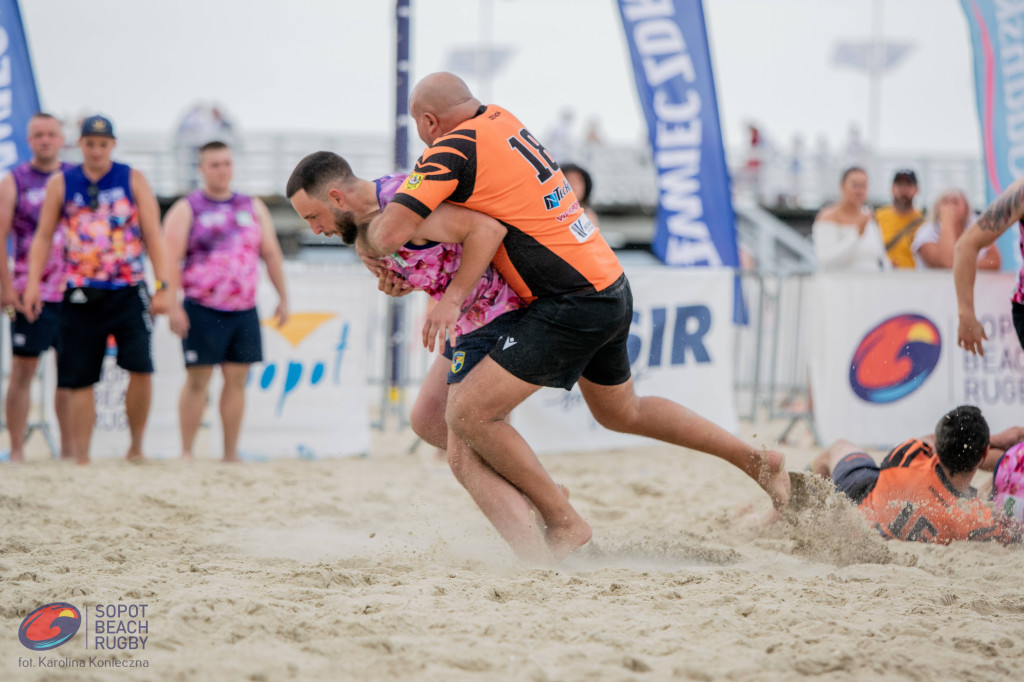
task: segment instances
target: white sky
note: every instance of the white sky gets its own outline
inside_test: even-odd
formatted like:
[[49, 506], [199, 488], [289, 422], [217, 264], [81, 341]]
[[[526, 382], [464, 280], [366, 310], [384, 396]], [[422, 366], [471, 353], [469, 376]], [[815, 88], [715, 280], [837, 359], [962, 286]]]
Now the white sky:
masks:
[[[120, 130], [170, 132], [189, 105], [198, 100], [218, 103], [243, 130], [365, 131], [386, 134], [393, 128], [393, 0], [20, 0], [43, 107], [65, 118], [100, 111], [110, 115]], [[513, 48], [516, 53], [491, 85], [492, 100], [510, 109], [540, 136], [554, 125], [563, 108], [575, 110], [577, 135], [590, 119], [598, 119], [605, 139], [632, 142], [646, 137], [616, 3], [609, 0], [413, 0], [413, 80], [445, 66], [449, 49], [478, 43], [481, 33], [480, 6], [491, 5], [493, 44]], [[758, 122], [775, 145], [786, 149], [797, 132], [811, 145], [823, 134], [834, 148], [842, 146], [852, 121], [866, 134], [868, 126], [868, 81], [864, 74], [830, 65], [837, 41], [869, 39], [873, 0], [704, 0], [726, 144], [735, 147], [745, 144], [745, 122]], [[882, 0], [885, 39], [915, 43], [914, 51], [883, 80], [880, 151], [980, 154], [968, 28], [958, 0]]]

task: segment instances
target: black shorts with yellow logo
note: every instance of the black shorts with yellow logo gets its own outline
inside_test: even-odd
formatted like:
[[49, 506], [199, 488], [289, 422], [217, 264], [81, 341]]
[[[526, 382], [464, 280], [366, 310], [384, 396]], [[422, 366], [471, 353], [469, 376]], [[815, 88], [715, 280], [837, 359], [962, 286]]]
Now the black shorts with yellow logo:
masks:
[[525, 313], [525, 309], [519, 309], [505, 313], [483, 326], [458, 338], [454, 350], [447, 341], [442, 355], [452, 361], [447, 378], [447, 384], [459, 383], [482, 359], [488, 355], [499, 339], [507, 335], [516, 325]]
[[618, 386], [629, 380], [631, 375], [627, 346], [633, 311], [631, 290], [627, 278], [622, 274], [614, 284], [599, 292], [585, 292], [538, 298], [530, 304], [521, 320], [504, 338], [499, 338], [490, 353], [491, 358], [515, 377], [535, 385], [571, 389], [581, 376], [591, 382], [605, 386]]

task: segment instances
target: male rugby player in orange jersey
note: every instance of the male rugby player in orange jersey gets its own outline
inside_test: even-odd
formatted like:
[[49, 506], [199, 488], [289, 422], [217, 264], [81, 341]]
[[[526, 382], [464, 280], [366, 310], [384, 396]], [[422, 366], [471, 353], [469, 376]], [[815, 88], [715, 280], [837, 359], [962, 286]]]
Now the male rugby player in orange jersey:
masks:
[[1000, 453], [1024, 438], [1024, 429], [1015, 427], [990, 436], [988, 425], [977, 406], [960, 406], [940, 418], [933, 435], [907, 440], [892, 449], [879, 466], [860, 448], [846, 440], [837, 441], [815, 460], [814, 472], [832, 479], [838, 490], [846, 495], [884, 538], [947, 544], [956, 540], [994, 540], [1004, 543], [1020, 541], [1019, 529], [994, 518], [992, 509], [981, 501], [971, 483], [978, 468], [993, 469]]
[[569, 503], [522, 437], [504, 419], [513, 409], [543, 385], [570, 389], [577, 381], [595, 419], [608, 429], [651, 437], [718, 456], [742, 469], [767, 492], [777, 508], [787, 503], [790, 483], [779, 452], [756, 450], [718, 426], [674, 402], [659, 397], [637, 397], [631, 376], [626, 344], [632, 318], [632, 295], [617, 257], [585, 215], [554, 159], [514, 116], [500, 107], [482, 105], [456, 75], [438, 72], [423, 79], [414, 90], [409, 104], [421, 139], [429, 146], [393, 202], [369, 225], [369, 255], [389, 254], [413, 237], [422, 221], [445, 200], [497, 218], [508, 230], [493, 264], [518, 294], [531, 303], [521, 321], [462, 382], [459, 392], [447, 405], [448, 427], [534, 503], [546, 525], [546, 536], [554, 557], [561, 559], [590, 540], [592, 529]]
[[[444, 417], [447, 400], [458, 392], [460, 376], [469, 376], [472, 368], [509, 326], [507, 315], [518, 315], [521, 302], [515, 297], [515, 311], [501, 314], [512, 303], [507, 284], [491, 273], [485, 274], [506, 230], [486, 215], [453, 205], [443, 205], [421, 226], [414, 244], [406, 244], [387, 259], [369, 261], [367, 265], [379, 278], [379, 288], [390, 295], [402, 295], [411, 291], [413, 285], [395, 275], [383, 262], [397, 259], [416, 274], [417, 285], [437, 290], [445, 279], [443, 298], [428, 316], [424, 328], [424, 345], [432, 345], [437, 334], [449, 329], [449, 337], [455, 342], [455, 327], [467, 298], [483, 295], [487, 309], [472, 306], [473, 324], [480, 327], [457, 339], [461, 358], [456, 365], [454, 356], [438, 356], [426, 376], [410, 416], [414, 431], [424, 440], [447, 451], [447, 459], [455, 477], [518, 556], [532, 563], [550, 564], [553, 558], [536, 515], [525, 496], [455, 436], [450, 436]], [[404, 174], [369, 180], [358, 178], [344, 158], [329, 152], [315, 152], [299, 162], [288, 181], [286, 193], [295, 210], [317, 235], [339, 236], [346, 243], [361, 243], [368, 223], [392, 197]], [[453, 242], [462, 245], [458, 269], [450, 276], [447, 267]], [[477, 282], [486, 283], [482, 295]]]

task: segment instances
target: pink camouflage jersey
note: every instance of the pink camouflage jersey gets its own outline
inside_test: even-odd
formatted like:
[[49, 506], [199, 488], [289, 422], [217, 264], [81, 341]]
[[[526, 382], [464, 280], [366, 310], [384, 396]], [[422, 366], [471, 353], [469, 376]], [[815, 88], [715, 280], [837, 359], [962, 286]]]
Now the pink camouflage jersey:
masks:
[[186, 299], [208, 308], [225, 312], [249, 310], [255, 307], [262, 236], [261, 226], [251, 197], [236, 193], [228, 200], [213, 200], [198, 190], [186, 196], [193, 213], [193, 223], [190, 231], [181, 279], [183, 292]]
[[[13, 287], [15, 291], [23, 292], [27, 283], [29, 250], [38, 224], [40, 211], [46, 191], [46, 184], [52, 174], [35, 169], [28, 161], [12, 169], [17, 198], [12, 223], [12, 236], [14, 256]], [[40, 294], [43, 301], [50, 302], [59, 302], [63, 299], [64, 283], [64, 242], [62, 232], [58, 231], [54, 235], [53, 244], [40, 281]], [[56, 172], [66, 172], [73, 168], [72, 164], [62, 163]]]
[[[432, 242], [421, 246], [407, 244], [387, 258], [389, 269], [402, 277], [413, 286], [423, 290], [434, 299], [441, 299], [461, 262], [462, 244]], [[482, 327], [506, 312], [525, 307], [526, 303], [514, 292], [491, 264], [463, 303], [460, 317], [456, 325], [456, 333], [461, 336]], [[391, 174], [375, 180], [380, 208], [384, 209], [407, 178], [407, 174]]]

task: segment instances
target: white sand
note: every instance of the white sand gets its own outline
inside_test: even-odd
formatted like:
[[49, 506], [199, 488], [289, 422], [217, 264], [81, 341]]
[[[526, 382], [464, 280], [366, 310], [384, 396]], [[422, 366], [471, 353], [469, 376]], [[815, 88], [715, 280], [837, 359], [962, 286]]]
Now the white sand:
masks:
[[[753, 680], [832, 679], [1019, 680], [1024, 669], [1024, 552], [991, 545], [932, 546], [883, 543], [852, 512], [836, 504], [762, 531], [736, 518], [736, 510], [749, 502], [765, 513], [768, 499], [739, 472], [712, 458], [660, 445], [640, 450], [546, 457], [555, 478], [569, 485], [578, 509], [591, 521], [604, 558], [573, 558], [555, 571], [519, 566], [447, 471], [430, 464], [426, 455], [404, 455], [409, 441], [392, 437], [379, 445], [372, 459], [225, 466], [211, 461], [138, 465], [101, 461], [84, 468], [39, 461], [0, 469], [0, 509], [5, 523], [0, 546], [0, 662], [0, 679], [305, 680]], [[17, 627], [31, 608], [64, 600], [84, 609], [107, 603], [148, 604], [148, 647], [133, 657], [149, 661], [148, 670], [18, 668], [18, 657], [36, 659], [17, 641]], [[45, 658], [87, 659], [85, 629]], [[809, 462], [813, 450], [784, 448], [796, 469]]]

